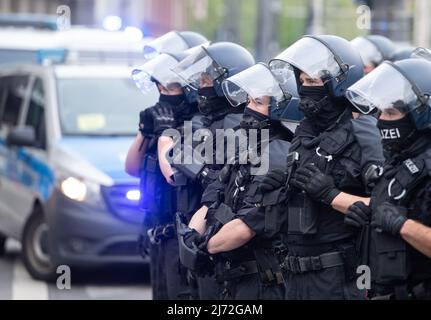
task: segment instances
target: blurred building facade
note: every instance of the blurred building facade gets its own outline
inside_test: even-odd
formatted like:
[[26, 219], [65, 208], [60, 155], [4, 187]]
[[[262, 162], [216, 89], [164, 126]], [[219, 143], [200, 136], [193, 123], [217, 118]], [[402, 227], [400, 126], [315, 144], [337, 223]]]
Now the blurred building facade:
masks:
[[71, 10], [71, 22], [76, 25], [97, 26], [101, 26], [104, 18], [110, 15], [115, 15], [122, 18], [124, 26], [134, 26], [143, 29], [145, 33], [151, 36], [157, 36], [173, 29], [184, 29], [186, 24], [186, 9], [182, 1], [170, 0], [0, 0], [0, 13], [15, 13], [56, 14], [58, 6], [63, 5], [69, 6]]
[[[431, 0], [0, 0], [0, 13], [41, 13], [56, 14], [58, 5], [68, 5], [71, 9], [71, 22], [76, 25], [101, 26], [104, 18], [110, 15], [120, 16], [123, 21], [123, 26], [132, 26], [140, 28], [146, 36], [158, 36], [173, 29], [198, 31], [214, 41], [232, 41], [240, 43], [252, 51], [260, 61], [264, 61], [292, 43], [305, 34], [335, 34], [349, 39], [371, 33], [382, 34], [389, 37], [401, 45], [409, 45], [430, 47], [431, 37]], [[359, 22], [364, 18], [370, 17], [369, 27], [363, 28]], [[370, 12], [368, 14], [362, 9], [365, 4]]]

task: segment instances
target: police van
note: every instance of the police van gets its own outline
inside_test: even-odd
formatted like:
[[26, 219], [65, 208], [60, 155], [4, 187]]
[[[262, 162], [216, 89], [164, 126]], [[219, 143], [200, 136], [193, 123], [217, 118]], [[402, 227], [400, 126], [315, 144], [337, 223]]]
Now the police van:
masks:
[[138, 252], [137, 239], [140, 232], [142, 217], [138, 208], [139, 196], [138, 180], [127, 175], [124, 171], [124, 163], [127, 151], [136, 135], [139, 111], [154, 104], [158, 98], [157, 90], [144, 97], [131, 80], [131, 67], [126, 64], [38, 64], [34, 63], [0, 67], [0, 253], [3, 249], [6, 237], [21, 240], [23, 261], [30, 274], [36, 279], [51, 280], [56, 274], [57, 266], [62, 265], [89, 267], [115, 263], [140, 263], [144, 261]]

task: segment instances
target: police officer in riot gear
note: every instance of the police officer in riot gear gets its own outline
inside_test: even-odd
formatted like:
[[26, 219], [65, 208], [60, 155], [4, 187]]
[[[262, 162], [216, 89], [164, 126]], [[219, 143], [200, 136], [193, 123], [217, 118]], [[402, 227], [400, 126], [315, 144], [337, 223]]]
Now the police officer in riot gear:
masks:
[[[283, 299], [285, 294], [285, 285], [280, 266], [280, 255], [285, 249], [280, 232], [286, 216], [282, 208], [286, 195], [278, 190], [263, 197], [258, 188], [262, 175], [272, 169], [286, 170], [285, 155], [288, 151], [293, 133], [279, 123], [291, 108], [297, 107], [299, 99], [284, 92], [282, 88], [266, 65], [258, 64], [222, 82], [223, 89], [232, 106], [238, 106], [248, 102], [244, 112], [241, 127], [245, 136], [251, 139], [251, 131], [256, 130], [258, 144], [254, 147], [249, 139], [248, 160], [241, 162], [242, 156], [239, 150], [235, 162], [227, 165], [221, 172], [218, 180], [208, 187], [203, 196], [203, 200], [211, 202], [205, 216], [203, 210], [194, 216], [185, 237], [194, 240], [194, 246], [202, 256], [208, 250], [215, 262], [216, 278], [222, 288], [221, 299]], [[252, 159], [255, 148], [259, 149], [261, 159], [259, 171]], [[266, 151], [269, 162], [263, 169], [262, 164]], [[199, 266], [210, 267], [207, 263]], [[214, 194], [218, 198], [214, 201]], [[189, 248], [183, 248], [186, 252]]]
[[369, 203], [367, 188], [373, 175], [383, 160], [375, 118], [371, 117], [354, 119], [352, 115], [353, 109], [344, 97], [346, 89], [360, 79], [363, 75], [363, 66], [360, 56], [349, 42], [337, 36], [321, 35], [323, 36], [305, 36], [270, 62], [270, 66], [277, 78], [286, 79], [294, 77], [298, 82], [298, 91], [301, 98], [300, 109], [306, 117], [297, 128], [288, 157], [288, 170], [286, 175], [280, 179], [279, 172], [270, 172], [264, 180], [262, 186], [267, 190], [277, 187], [277, 180], [288, 184], [288, 220], [286, 233], [288, 253], [284, 260], [283, 266], [287, 274], [287, 299], [362, 299], [365, 295], [356, 286], [354, 275], [359, 262], [359, 254], [356, 249], [357, 232], [344, 222], [350, 206], [357, 202]]
[[[253, 65], [255, 60], [250, 53], [244, 48], [234, 43], [228, 42], [218, 42], [202, 48], [179, 63], [173, 70], [179, 76], [188, 84], [189, 89], [197, 93], [199, 115], [197, 115], [192, 119], [194, 129], [209, 129], [215, 138], [216, 130], [233, 128], [239, 125], [241, 118], [242, 108], [232, 108], [226, 99], [221, 88], [221, 84], [223, 80]], [[189, 166], [175, 164], [175, 168], [183, 172], [191, 179], [198, 179], [205, 188], [207, 186], [213, 182], [222, 166], [218, 165], [215, 158], [212, 164], [205, 164]]]
[[[221, 82], [226, 78], [254, 65], [254, 59], [248, 51], [239, 45], [228, 42], [221, 42], [200, 48], [179, 63], [173, 71], [187, 83], [190, 91], [197, 92], [199, 114], [192, 118], [193, 129], [208, 129], [212, 137], [216, 137], [217, 130], [239, 127], [241, 108], [232, 108], [224, 96], [221, 87]], [[223, 167], [224, 159], [217, 161], [217, 150], [214, 138], [212, 147], [214, 157], [210, 163], [205, 162], [188, 164], [184, 163], [174, 163], [172, 172], [177, 171], [177, 176], [182, 175], [186, 178], [183, 186], [177, 186], [177, 210], [186, 223], [190, 220], [191, 216], [199, 208], [195, 201], [200, 201], [201, 193], [196, 186], [205, 187], [212, 183], [218, 175], [218, 171]], [[205, 299], [218, 299], [217, 287], [214, 278], [206, 275], [197, 276], [197, 288], [196, 298]], [[164, 176], [169, 179], [169, 171]], [[205, 142], [205, 135], [201, 142]]]
[[133, 71], [132, 77], [139, 88], [145, 93], [156, 85], [160, 93], [159, 102], [154, 106], [145, 110], [140, 113], [140, 134], [130, 149], [126, 163], [126, 171], [136, 173], [136, 162], [139, 161], [139, 175], [141, 179], [141, 206], [144, 211], [144, 232], [140, 241], [144, 251], [148, 239], [150, 240], [149, 251], [151, 262], [151, 274], [154, 299], [176, 299], [189, 297], [189, 292], [186, 281], [186, 270], [180, 266], [178, 255], [178, 247], [173, 220], [173, 216], [176, 210], [175, 191], [171, 181], [164, 179], [158, 153], [158, 140], [163, 131], [169, 128], [175, 127], [178, 122], [190, 119], [196, 111], [196, 104], [184, 93], [182, 80], [177, 77], [171, 70], [187, 53], [161, 53]]
[[380, 131], [386, 159], [383, 172], [380, 176], [372, 193], [370, 207], [362, 208], [362, 215], [369, 215], [371, 210], [371, 240], [369, 261], [373, 283], [372, 290], [377, 298], [414, 299], [431, 299], [431, 147], [431, 106], [430, 99], [431, 87], [430, 83], [431, 63], [422, 59], [409, 59], [394, 63], [386, 62], [347, 90], [347, 98], [363, 113], [369, 113], [376, 109], [379, 113], [377, 125]]
[[366, 75], [373, 70], [385, 60], [393, 60], [396, 52], [396, 48], [394, 44], [391, 40], [384, 36], [380, 35], [370, 35], [366, 36], [361, 36], [356, 38], [351, 41], [352, 45], [358, 50], [361, 56], [364, 66], [364, 71]]

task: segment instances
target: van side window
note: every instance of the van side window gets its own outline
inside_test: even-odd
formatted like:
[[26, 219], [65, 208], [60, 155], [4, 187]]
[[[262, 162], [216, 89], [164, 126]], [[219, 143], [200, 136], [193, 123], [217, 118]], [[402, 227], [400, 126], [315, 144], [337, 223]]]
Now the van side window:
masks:
[[21, 108], [25, 97], [29, 78], [26, 76], [11, 76], [1, 79], [4, 81], [5, 89], [5, 102], [2, 114], [1, 120], [2, 124], [6, 124], [12, 126], [17, 125]]
[[46, 137], [45, 114], [45, 100], [42, 80], [39, 78], [37, 78], [34, 83], [30, 96], [30, 101], [27, 115], [26, 116], [25, 125], [33, 127], [35, 130], [36, 137], [37, 147], [44, 149], [46, 146]]

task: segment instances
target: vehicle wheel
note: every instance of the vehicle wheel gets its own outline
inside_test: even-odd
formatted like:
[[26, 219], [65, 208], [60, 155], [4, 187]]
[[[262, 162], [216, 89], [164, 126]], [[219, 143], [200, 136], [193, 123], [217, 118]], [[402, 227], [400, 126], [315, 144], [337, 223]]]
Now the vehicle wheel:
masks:
[[27, 270], [33, 278], [45, 281], [53, 281], [56, 276], [55, 269], [51, 261], [48, 243], [49, 229], [48, 225], [43, 214], [39, 208], [35, 208], [34, 212], [31, 215], [25, 226], [22, 241], [22, 255], [24, 264]]
[[7, 238], [4, 236], [0, 234], [0, 256], [4, 256], [6, 251], [6, 242]]

